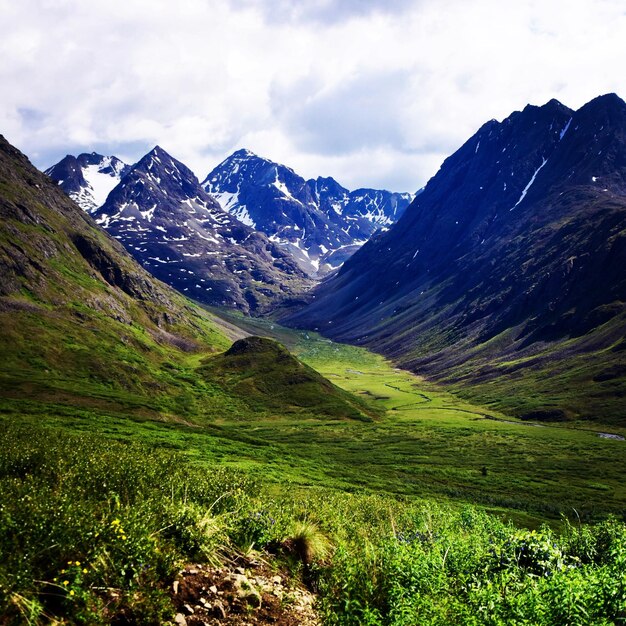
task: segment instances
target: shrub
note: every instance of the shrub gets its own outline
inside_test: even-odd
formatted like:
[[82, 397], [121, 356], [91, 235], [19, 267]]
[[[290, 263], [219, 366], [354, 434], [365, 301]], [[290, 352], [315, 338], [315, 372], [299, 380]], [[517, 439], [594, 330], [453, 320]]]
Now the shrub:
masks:
[[157, 624], [170, 617], [171, 609], [165, 590], [174, 575], [177, 561], [212, 557], [228, 539], [228, 513], [237, 510], [253, 485], [244, 475], [219, 469], [210, 472], [188, 465], [181, 456], [134, 444], [121, 444], [89, 435], [70, 435], [64, 432], [7, 424], [0, 435], [0, 612], [9, 623], [39, 623], [44, 615], [64, 617], [77, 624], [111, 623], [117, 615], [139, 624]]

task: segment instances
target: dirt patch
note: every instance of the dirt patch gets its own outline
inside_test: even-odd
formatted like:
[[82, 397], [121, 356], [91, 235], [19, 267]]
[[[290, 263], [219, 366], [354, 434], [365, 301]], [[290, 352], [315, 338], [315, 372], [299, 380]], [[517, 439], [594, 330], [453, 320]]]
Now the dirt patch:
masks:
[[298, 582], [281, 572], [272, 571], [266, 564], [250, 561], [237, 566], [216, 568], [197, 564], [189, 565], [182, 570], [174, 582], [171, 595], [177, 611], [174, 623], [180, 626], [210, 626], [225, 625], [250, 626], [258, 624], [271, 624], [279, 626], [319, 626], [320, 622], [314, 609], [315, 597]]

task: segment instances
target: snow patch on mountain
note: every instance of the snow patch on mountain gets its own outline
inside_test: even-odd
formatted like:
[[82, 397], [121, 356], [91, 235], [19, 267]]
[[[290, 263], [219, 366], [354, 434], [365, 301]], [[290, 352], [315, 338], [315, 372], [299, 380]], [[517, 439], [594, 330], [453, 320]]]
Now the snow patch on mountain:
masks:
[[77, 158], [69, 154], [57, 164], [47, 169], [45, 173], [58, 183], [65, 192], [85, 211], [91, 213], [104, 204], [109, 194], [118, 184], [130, 168], [130, 166], [114, 156], [104, 156], [93, 152], [80, 154]]
[[539, 172], [547, 163], [547, 159], [542, 158], [542, 163], [535, 171], [530, 180], [526, 186], [523, 190], [520, 197], [514, 206], [509, 210], [511, 211], [520, 204], [526, 195], [528, 191], [533, 184]]

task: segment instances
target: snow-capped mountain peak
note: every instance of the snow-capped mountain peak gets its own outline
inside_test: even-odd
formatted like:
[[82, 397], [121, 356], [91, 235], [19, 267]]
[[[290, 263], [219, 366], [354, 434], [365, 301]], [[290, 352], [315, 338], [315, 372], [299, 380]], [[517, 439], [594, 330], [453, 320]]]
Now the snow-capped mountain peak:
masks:
[[94, 152], [90, 153], [83, 153], [76, 157], [68, 155], [58, 163], [45, 171], [48, 176], [59, 183], [61, 187], [81, 208], [90, 213], [94, 211], [106, 201], [108, 195], [128, 171], [130, 166], [114, 156], [106, 156]]
[[271, 239], [291, 252], [300, 263], [302, 268], [310, 274], [322, 274], [338, 266], [379, 228], [384, 228], [395, 222], [412, 199], [412, 194], [396, 194], [386, 191], [363, 189], [351, 192], [329, 177], [306, 180], [290, 168], [259, 156], [246, 149], [239, 149], [209, 173], [202, 184], [205, 190], [216, 198], [224, 209], [245, 223], [267, 234]]
[[157, 145], [135, 165], [108, 197], [106, 203], [94, 213], [96, 221], [127, 248], [139, 262], [155, 276], [197, 300], [205, 303], [239, 308], [248, 311], [261, 310], [271, 301], [296, 293], [308, 283], [307, 278], [287, 253], [280, 249], [261, 233], [257, 233], [220, 207], [217, 201], [204, 190], [191, 170]]

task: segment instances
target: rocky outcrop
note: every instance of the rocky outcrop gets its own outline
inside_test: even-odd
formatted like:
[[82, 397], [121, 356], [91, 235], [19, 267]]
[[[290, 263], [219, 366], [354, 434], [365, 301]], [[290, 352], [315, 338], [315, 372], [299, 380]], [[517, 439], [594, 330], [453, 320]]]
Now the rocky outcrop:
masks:
[[281, 624], [285, 626], [319, 626], [321, 623], [314, 610], [315, 596], [290, 576], [274, 571], [257, 561], [248, 561], [244, 566], [222, 567], [218, 568], [192, 563], [183, 569], [173, 584], [171, 596], [178, 612], [174, 622], [180, 626], [212, 626], [222, 625], [243, 626], [247, 624]]

